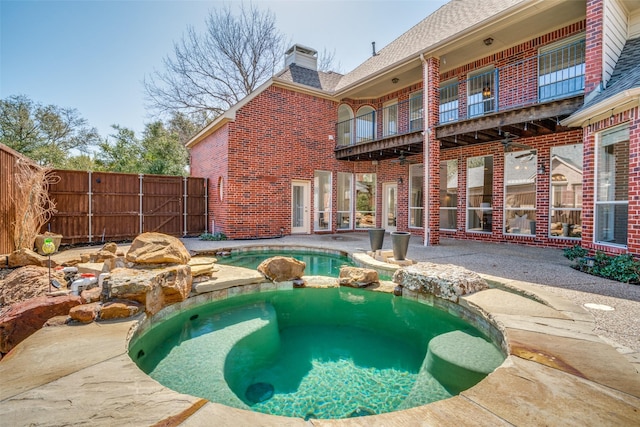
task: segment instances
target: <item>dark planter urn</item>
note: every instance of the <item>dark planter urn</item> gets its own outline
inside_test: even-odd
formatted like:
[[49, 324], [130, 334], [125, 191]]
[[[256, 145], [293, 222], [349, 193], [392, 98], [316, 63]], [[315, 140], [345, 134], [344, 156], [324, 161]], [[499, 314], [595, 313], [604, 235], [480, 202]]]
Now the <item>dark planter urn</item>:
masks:
[[371, 249], [374, 252], [382, 248], [385, 234], [385, 229], [381, 228], [368, 229]]
[[392, 238], [392, 245], [394, 258], [396, 261], [400, 261], [405, 260], [408, 248], [411, 233], [407, 232], [396, 231], [390, 233]]

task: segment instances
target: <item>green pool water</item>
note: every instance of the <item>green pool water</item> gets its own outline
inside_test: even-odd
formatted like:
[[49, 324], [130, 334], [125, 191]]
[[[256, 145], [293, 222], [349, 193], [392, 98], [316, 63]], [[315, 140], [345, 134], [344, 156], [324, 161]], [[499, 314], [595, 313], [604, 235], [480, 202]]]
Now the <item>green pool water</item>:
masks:
[[356, 266], [348, 257], [344, 256], [321, 252], [307, 251], [264, 250], [262, 251], [235, 251], [229, 256], [218, 258], [218, 263], [253, 269], [257, 269], [258, 265], [264, 260], [277, 255], [280, 256], [292, 257], [306, 263], [305, 275], [317, 275], [333, 277], [338, 277], [341, 266]]
[[[432, 357], [427, 357], [429, 344], [433, 338], [456, 331], [480, 342], [484, 354], [477, 355], [474, 348], [465, 348], [471, 364], [480, 359], [487, 374], [505, 360], [500, 351], [469, 324], [445, 312], [413, 301], [383, 293], [347, 288], [303, 289], [242, 295], [184, 311], [156, 326], [130, 344], [130, 355], [142, 370], [169, 388], [230, 406], [283, 416], [306, 418], [343, 418], [383, 413], [417, 406], [447, 398], [477, 383], [482, 377], [456, 373], [455, 381], [440, 381], [448, 372], [437, 372], [438, 364], [429, 363]], [[458, 358], [467, 359], [463, 353]]]

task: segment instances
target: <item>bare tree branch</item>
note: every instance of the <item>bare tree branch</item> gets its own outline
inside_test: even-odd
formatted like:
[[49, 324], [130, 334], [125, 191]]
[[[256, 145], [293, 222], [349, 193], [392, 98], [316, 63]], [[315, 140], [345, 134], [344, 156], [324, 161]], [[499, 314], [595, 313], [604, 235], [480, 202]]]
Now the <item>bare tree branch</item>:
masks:
[[155, 71], [145, 79], [144, 84], [149, 106], [161, 113], [168, 114], [183, 112], [187, 114], [206, 114], [211, 120], [235, 104], [272, 76], [279, 66], [284, 50], [284, 38], [275, 26], [275, 16], [268, 10], [260, 10], [255, 6], [242, 4], [236, 14], [229, 3], [220, 9], [211, 11], [206, 20], [206, 31], [202, 34], [197, 34], [193, 27], [189, 27], [181, 41], [174, 43], [172, 56], [164, 59], [163, 70]]

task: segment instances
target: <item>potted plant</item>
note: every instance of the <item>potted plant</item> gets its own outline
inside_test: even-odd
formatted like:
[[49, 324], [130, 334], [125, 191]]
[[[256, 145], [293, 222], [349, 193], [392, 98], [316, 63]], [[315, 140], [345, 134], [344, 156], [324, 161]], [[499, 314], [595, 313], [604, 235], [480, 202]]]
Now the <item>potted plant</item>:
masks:
[[392, 245], [394, 257], [395, 261], [400, 261], [405, 260], [408, 248], [411, 232], [395, 231], [390, 233], [392, 238]]

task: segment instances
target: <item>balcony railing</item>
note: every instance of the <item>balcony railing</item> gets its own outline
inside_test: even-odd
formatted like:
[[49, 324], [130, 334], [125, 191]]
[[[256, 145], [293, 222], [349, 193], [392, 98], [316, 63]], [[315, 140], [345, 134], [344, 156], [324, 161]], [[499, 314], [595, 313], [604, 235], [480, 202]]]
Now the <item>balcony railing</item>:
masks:
[[[578, 95], [584, 93], [585, 71], [585, 41], [581, 40], [530, 58], [525, 59], [506, 66], [471, 76], [465, 81], [461, 83], [456, 82], [442, 86], [439, 90], [440, 96], [439, 123], [444, 124], [481, 116], [485, 114], [519, 108]], [[465, 93], [466, 97], [459, 97], [459, 92]]]
[[353, 119], [340, 122], [336, 124], [337, 147], [341, 147], [374, 141], [407, 134], [423, 130], [423, 96], [413, 96], [408, 100], [400, 102], [357, 116]]

